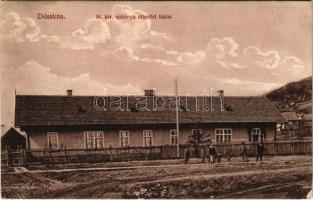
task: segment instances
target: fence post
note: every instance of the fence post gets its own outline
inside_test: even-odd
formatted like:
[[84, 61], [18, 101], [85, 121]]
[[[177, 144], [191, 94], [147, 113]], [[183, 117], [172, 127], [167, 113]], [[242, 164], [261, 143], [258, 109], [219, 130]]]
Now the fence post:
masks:
[[292, 152], [292, 144], [293, 143], [289, 142], [289, 154], [293, 153]]
[[25, 149], [21, 149], [22, 151], [22, 165], [25, 166], [26, 162], [26, 158], [25, 160], [26, 156], [26, 150]]
[[44, 152], [43, 159], [44, 165], [46, 165], [46, 147], [44, 147], [44, 151], [43, 154]]
[[67, 160], [67, 154], [66, 149], [67, 151], [66, 146], [65, 144], [64, 147], [65, 160], [64, 164], [66, 165], [68, 161]]
[[5, 148], [5, 154], [4, 152], [5, 156], [6, 160], [5, 158], [6, 163], [5, 161], [6, 167], [9, 167], [10, 162], [9, 161], [9, 149], [7, 145]]
[[110, 145], [109, 149], [110, 159], [111, 163], [113, 161], [112, 152], [112, 147]]
[[273, 141], [273, 155], [276, 155], [276, 148], [277, 144], [276, 146], [276, 141]]

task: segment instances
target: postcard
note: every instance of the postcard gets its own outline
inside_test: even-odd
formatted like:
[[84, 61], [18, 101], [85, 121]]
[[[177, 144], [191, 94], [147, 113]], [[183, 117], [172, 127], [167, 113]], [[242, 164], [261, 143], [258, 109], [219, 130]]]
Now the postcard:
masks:
[[312, 15], [311, 2], [300, 1], [87, 1], [1, 1], [0, 8], [1, 109], [1, 198], [26, 199], [34, 198], [43, 199], [186, 199], [268, 199], [299, 199], [312, 198]]

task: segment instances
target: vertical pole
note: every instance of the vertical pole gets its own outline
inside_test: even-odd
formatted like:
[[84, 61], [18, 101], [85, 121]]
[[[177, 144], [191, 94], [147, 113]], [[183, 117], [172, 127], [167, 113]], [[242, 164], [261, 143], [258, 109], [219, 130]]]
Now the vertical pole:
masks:
[[43, 155], [44, 154], [43, 156], [43, 161], [45, 166], [46, 164], [46, 147], [44, 147]]
[[176, 126], [177, 142], [177, 158], [181, 157], [180, 156], [179, 147], [179, 140], [180, 142], [179, 137], [179, 115], [178, 108], [179, 110], [178, 101], [178, 81], [176, 76], [175, 82], [175, 86], [176, 100]]

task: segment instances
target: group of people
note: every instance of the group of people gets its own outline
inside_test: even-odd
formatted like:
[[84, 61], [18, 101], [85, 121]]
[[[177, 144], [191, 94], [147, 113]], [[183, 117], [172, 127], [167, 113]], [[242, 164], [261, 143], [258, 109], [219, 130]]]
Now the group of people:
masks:
[[[216, 149], [214, 145], [210, 145], [208, 149], [207, 150], [204, 145], [203, 147], [202, 145], [201, 152], [202, 161], [204, 164], [206, 157], [208, 161], [210, 163], [220, 162], [221, 160], [221, 155], [220, 153], [216, 151]], [[185, 163], [187, 164], [191, 156], [191, 151], [190, 146], [187, 146], [185, 154]]]
[[[202, 146], [201, 156], [202, 158], [202, 162], [204, 163], [206, 158], [207, 158], [209, 163], [215, 163], [216, 161], [219, 162], [221, 161], [221, 153], [218, 152], [213, 144], [211, 144], [207, 149], [206, 146]], [[263, 141], [261, 141], [261, 142], [257, 144], [256, 155], [256, 161], [262, 161], [263, 159], [263, 155], [265, 150]], [[242, 161], [244, 161], [244, 162], [248, 161], [248, 149], [245, 143], [246, 142], [242, 142], [240, 148], [240, 156], [242, 157]], [[185, 164], [187, 164], [191, 156], [191, 149], [189, 145], [187, 145], [187, 147], [185, 150]], [[231, 156], [231, 154], [229, 154], [228, 157], [228, 161], [230, 160]]]
[[[263, 141], [261, 141], [261, 142], [257, 144], [256, 153], [256, 161], [262, 161], [263, 159], [263, 155], [265, 150]], [[245, 142], [242, 142], [241, 145], [240, 150], [240, 154], [242, 158], [242, 162], [243, 160], [244, 162], [248, 161], [248, 150], [245, 144]]]

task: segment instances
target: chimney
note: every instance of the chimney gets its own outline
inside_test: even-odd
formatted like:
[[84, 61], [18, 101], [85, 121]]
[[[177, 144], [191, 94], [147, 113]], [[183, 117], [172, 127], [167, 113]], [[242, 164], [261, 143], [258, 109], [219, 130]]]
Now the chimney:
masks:
[[73, 90], [72, 89], [68, 89], [67, 92], [67, 96], [72, 96], [73, 94]]
[[225, 110], [224, 106], [225, 108], [224, 101], [224, 91], [222, 90], [218, 90], [217, 93], [217, 97], [219, 97], [220, 101], [220, 107], [221, 111], [225, 111]]
[[154, 89], [152, 90], [144, 90], [145, 97], [146, 96], [155, 96], [155, 90]]
[[224, 91], [222, 90], [218, 90], [217, 92], [217, 96], [220, 97], [224, 97]]

